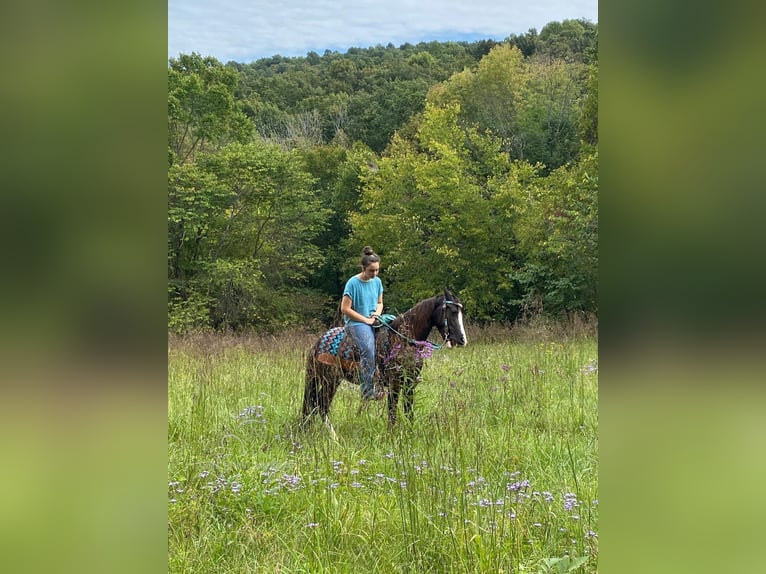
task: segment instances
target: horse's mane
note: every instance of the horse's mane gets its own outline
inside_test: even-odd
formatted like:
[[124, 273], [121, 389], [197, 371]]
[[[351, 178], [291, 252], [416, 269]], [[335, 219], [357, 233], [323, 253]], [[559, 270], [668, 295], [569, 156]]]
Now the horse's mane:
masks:
[[[422, 300], [410, 309], [399, 315], [392, 321], [391, 326], [395, 329], [405, 332], [410, 336], [417, 339], [425, 339], [431, 331], [432, 325], [429, 320], [431, 314], [438, 304], [440, 299], [444, 299], [444, 295], [437, 295], [432, 297]], [[415, 331], [415, 329], [419, 329], [424, 330], [427, 325], [428, 331], [423, 334]]]

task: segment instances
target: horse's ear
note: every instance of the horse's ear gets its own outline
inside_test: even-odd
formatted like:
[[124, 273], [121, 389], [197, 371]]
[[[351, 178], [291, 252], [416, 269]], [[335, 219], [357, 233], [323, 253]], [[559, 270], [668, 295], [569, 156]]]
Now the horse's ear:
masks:
[[444, 295], [446, 300], [450, 300], [454, 297], [452, 295], [446, 287], [444, 290]]

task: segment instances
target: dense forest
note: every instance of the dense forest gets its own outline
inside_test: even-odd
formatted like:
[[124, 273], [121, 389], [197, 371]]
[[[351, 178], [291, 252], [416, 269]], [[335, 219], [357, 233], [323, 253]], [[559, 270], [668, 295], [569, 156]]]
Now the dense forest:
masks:
[[576, 313], [597, 314], [598, 230], [598, 25], [582, 19], [556, 22], [501, 41], [437, 42], [355, 48], [291, 58], [276, 56], [248, 63], [225, 63], [194, 53], [169, 59], [168, 72], [168, 324], [174, 333], [208, 329], [270, 331], [301, 325], [312, 327], [336, 321], [343, 284], [357, 269], [362, 246], [371, 244], [380, 255], [387, 312], [399, 312], [447, 287], [459, 292], [471, 320], [508, 322], [541, 314], [558, 318]]

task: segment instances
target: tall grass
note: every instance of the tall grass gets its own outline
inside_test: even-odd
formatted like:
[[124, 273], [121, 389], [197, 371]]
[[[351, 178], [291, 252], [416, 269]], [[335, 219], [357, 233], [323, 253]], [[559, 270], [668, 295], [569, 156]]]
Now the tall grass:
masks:
[[171, 340], [169, 348], [169, 558], [170, 572], [288, 572], [292, 573], [429, 572], [533, 572], [575, 570], [576, 560], [552, 566], [551, 558], [585, 558], [576, 571], [593, 572], [597, 570], [598, 510], [597, 475], [597, 348], [595, 336], [553, 337], [506, 332], [504, 336], [469, 332], [469, 347], [438, 351], [426, 364], [415, 398], [415, 422], [410, 426], [402, 416], [395, 429], [388, 429], [381, 402], [358, 414], [359, 387], [343, 383], [330, 411], [337, 436], [335, 441], [321, 424], [302, 434], [296, 426], [304, 381], [303, 353], [314, 337], [302, 335], [268, 339], [213, 336]]

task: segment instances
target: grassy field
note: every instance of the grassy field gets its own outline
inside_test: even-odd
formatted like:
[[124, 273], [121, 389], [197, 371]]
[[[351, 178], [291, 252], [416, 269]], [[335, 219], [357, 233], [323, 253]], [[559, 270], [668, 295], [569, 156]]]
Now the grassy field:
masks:
[[426, 365], [415, 396], [415, 423], [409, 426], [403, 417], [393, 430], [388, 429], [381, 402], [358, 415], [359, 387], [344, 383], [338, 391], [331, 413], [337, 440], [320, 424], [301, 434], [296, 425], [304, 384], [304, 353], [314, 337], [305, 335], [264, 338], [202, 336], [169, 340], [168, 438], [169, 444], [169, 572], [355, 573], [596, 572], [598, 555], [597, 406], [597, 344], [595, 335], [566, 336], [545, 331], [469, 331], [468, 347], [437, 351]]

